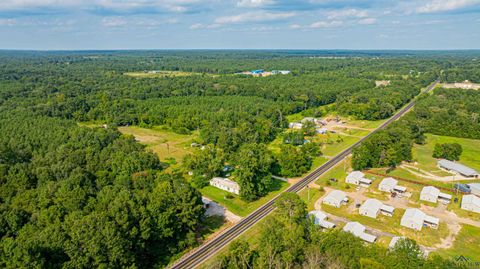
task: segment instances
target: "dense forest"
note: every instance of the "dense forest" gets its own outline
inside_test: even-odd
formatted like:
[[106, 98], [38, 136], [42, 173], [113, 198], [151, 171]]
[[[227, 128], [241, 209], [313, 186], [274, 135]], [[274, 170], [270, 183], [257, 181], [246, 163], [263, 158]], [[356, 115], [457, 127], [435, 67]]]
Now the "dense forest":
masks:
[[[297, 142], [304, 134], [297, 134], [275, 154], [266, 147], [288, 126], [286, 116], [299, 112], [310, 113], [322, 105], [322, 113], [330, 112], [359, 119], [385, 119], [417, 95], [419, 90], [441, 74], [451, 77], [470, 54], [455, 52], [441, 54], [412, 52], [269, 51], [151, 51], [18, 52], [0, 51], [0, 268], [91, 268], [146, 268], [165, 265], [179, 253], [198, 243], [204, 220], [201, 197], [197, 189], [207, 184], [210, 177], [220, 175], [226, 163], [235, 165], [235, 179], [242, 187], [241, 195], [244, 200], [253, 201], [269, 192], [273, 173], [286, 176], [302, 174], [309, 170], [314, 157], [321, 153], [315, 143], [299, 146]], [[417, 110], [410, 117], [417, 123], [405, 131], [401, 126], [378, 134], [383, 150], [378, 151], [374, 142], [367, 147], [377, 155], [364, 162], [359, 162], [362, 166], [393, 165], [409, 157], [407, 148], [415, 141], [421, 141], [424, 132], [456, 133], [462, 125], [466, 137], [478, 138], [479, 129], [476, 123], [478, 111], [478, 94], [471, 91], [462, 92], [460, 97], [450, 92], [437, 90], [434, 95], [421, 99]], [[206, 147], [185, 158], [183, 170], [165, 171], [157, 156], [149, 152], [132, 138], [121, 134], [116, 126], [136, 125], [149, 128], [160, 125], [179, 134], [198, 133], [198, 142]], [[292, 70], [291, 74], [257, 78], [233, 73], [259, 68], [267, 69]], [[141, 78], [129, 76], [126, 72], [142, 72], [150, 70], [193, 72], [183, 76], [147, 77]], [[305, 226], [298, 227], [306, 246], [323, 239], [305, 234]], [[289, 262], [300, 265], [304, 250], [298, 249]], [[455, 119], [459, 122], [454, 128], [436, 125]], [[392, 85], [375, 87], [375, 80], [390, 80]], [[355, 244], [347, 235], [332, 234]], [[328, 251], [331, 241], [325, 241], [323, 252]], [[469, 63], [468, 69], [475, 73], [474, 63]], [[187, 179], [184, 171], [191, 171], [193, 176]]]

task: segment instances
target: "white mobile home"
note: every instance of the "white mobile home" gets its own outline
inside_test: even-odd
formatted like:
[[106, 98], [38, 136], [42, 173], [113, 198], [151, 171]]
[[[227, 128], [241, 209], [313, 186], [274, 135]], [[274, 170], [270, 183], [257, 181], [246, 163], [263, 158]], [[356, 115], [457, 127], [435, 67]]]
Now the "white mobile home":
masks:
[[240, 187], [237, 183], [233, 181], [228, 179], [228, 178], [215, 177], [210, 180], [210, 185], [229, 192], [233, 193], [238, 195], [240, 191]]
[[461, 208], [461, 209], [477, 213], [480, 213], [480, 198], [472, 194], [468, 194], [470, 195], [465, 195], [462, 197]]
[[353, 171], [347, 175], [346, 179], [346, 183], [355, 185], [359, 186], [368, 187], [373, 182], [369, 179], [365, 179], [365, 174], [360, 171]]
[[443, 203], [450, 203], [452, 196], [448, 194], [440, 192], [441, 191], [437, 188], [432, 186], [428, 186], [423, 188], [420, 194], [420, 200], [435, 203], [437, 203], [437, 200], [439, 200]]
[[333, 206], [338, 208], [347, 203], [348, 202], [348, 198], [345, 192], [338, 190], [333, 190], [324, 198], [322, 202], [325, 204]]
[[394, 212], [394, 207], [383, 204], [383, 203], [376, 199], [367, 199], [362, 205], [359, 209], [359, 213], [362, 215], [367, 216], [372, 218], [376, 218], [380, 212], [384, 215], [391, 216], [392, 216]]
[[320, 226], [323, 228], [328, 228], [328, 229], [336, 227], [335, 226], [335, 224], [331, 222], [327, 221], [327, 216], [324, 212], [316, 210], [308, 213], [308, 217], [312, 217], [314, 218], [314, 222], [315, 224]]
[[426, 214], [422, 211], [418, 209], [414, 208], [408, 208], [410, 209], [406, 209], [405, 213], [402, 218], [401, 221], [401, 225], [405, 227], [420, 231], [421, 230], [423, 226], [428, 226], [433, 228], [437, 228], [439, 224], [439, 219], [437, 218], [432, 217]]
[[369, 234], [365, 233], [366, 227], [358, 222], [349, 222], [344, 226], [343, 231], [352, 233], [354, 236], [358, 237], [367, 242], [371, 243], [375, 242], [375, 241], [377, 237], [374, 235]]

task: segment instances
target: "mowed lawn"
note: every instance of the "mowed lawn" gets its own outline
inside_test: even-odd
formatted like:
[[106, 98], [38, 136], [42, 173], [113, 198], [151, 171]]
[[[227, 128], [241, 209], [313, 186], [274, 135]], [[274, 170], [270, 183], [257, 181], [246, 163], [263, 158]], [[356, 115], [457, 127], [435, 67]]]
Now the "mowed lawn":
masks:
[[447, 259], [452, 259], [461, 255], [465, 256], [465, 257], [470, 259], [471, 261], [480, 262], [480, 228], [468, 225], [463, 225], [458, 235], [457, 235], [452, 247], [447, 249], [442, 249], [435, 252]]
[[147, 150], [151, 150], [158, 155], [161, 161], [170, 158], [174, 158], [178, 164], [181, 162], [184, 156], [192, 152], [194, 150], [190, 146], [191, 142], [197, 137], [196, 133], [189, 135], [183, 135], [172, 132], [173, 131], [164, 130], [159, 127], [155, 127], [151, 129], [143, 128], [136, 126], [130, 126], [126, 127], [119, 127], [118, 130], [124, 134], [133, 135], [138, 142], [147, 146]]
[[413, 157], [418, 163], [418, 167], [429, 172], [433, 172], [441, 176], [446, 174], [444, 172], [438, 173], [439, 169], [437, 166], [437, 160], [432, 157], [433, 151], [436, 143], [457, 143], [462, 145], [463, 151], [459, 162], [476, 170], [480, 172], [480, 140], [469, 139], [453, 137], [433, 135], [434, 134], [427, 134], [427, 143], [424, 145], [415, 145], [413, 149]]
[[207, 186], [199, 190], [203, 195], [214, 201], [224, 206], [230, 211], [235, 214], [242, 217], [246, 216], [265, 203], [273, 198], [287, 188], [290, 185], [286, 182], [273, 179], [273, 185], [270, 192], [265, 196], [257, 200], [252, 202], [248, 202], [243, 200], [237, 195], [231, 194], [223, 190], [216, 188], [212, 186]]

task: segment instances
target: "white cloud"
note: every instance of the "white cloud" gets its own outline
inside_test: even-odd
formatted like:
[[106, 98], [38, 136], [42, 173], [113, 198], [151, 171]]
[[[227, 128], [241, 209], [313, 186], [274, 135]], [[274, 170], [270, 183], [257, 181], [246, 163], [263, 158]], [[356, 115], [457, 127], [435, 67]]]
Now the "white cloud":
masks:
[[480, 0], [430, 0], [425, 4], [416, 8], [414, 12], [421, 13], [432, 13], [450, 11], [456, 10], [475, 5], [479, 5], [480, 4]]
[[290, 25], [290, 28], [293, 29], [298, 29], [302, 28], [302, 26], [298, 24], [294, 24]]
[[290, 18], [296, 15], [294, 12], [279, 13], [259, 12], [246, 12], [248, 13], [237, 14], [239, 15], [220, 17], [215, 20], [215, 23], [220, 24], [230, 24], [250, 22], [258, 22], [275, 21]]
[[272, 4], [275, 2], [272, 0], [241, 0], [237, 2], [237, 6], [240, 7], [259, 7]]
[[315, 22], [310, 25], [310, 28], [328, 28], [337, 27], [343, 25], [343, 22], [341, 21], [336, 20], [332, 21], [321, 21]]
[[377, 19], [375, 18], [364, 18], [366, 19], [362, 19], [358, 21], [358, 24], [367, 25], [375, 24], [377, 21]]
[[0, 17], [0, 26], [13, 26], [17, 24], [17, 21], [14, 19], [1, 19]]
[[122, 17], [107, 17], [102, 19], [102, 25], [106, 27], [118, 27], [127, 25], [128, 23], [126, 19]]
[[197, 23], [193, 24], [189, 27], [191, 30], [206, 29], [212, 29], [217, 28], [221, 26], [220, 24], [208, 24]]
[[368, 12], [364, 10], [350, 9], [343, 9], [345, 10], [341, 10], [333, 11], [329, 12], [327, 18], [330, 19], [334, 19], [353, 18], [363, 18], [368, 17]]
[[192, 24], [189, 28], [193, 30], [205, 28], [205, 25], [204, 25], [200, 23], [194, 23], [196, 24]]

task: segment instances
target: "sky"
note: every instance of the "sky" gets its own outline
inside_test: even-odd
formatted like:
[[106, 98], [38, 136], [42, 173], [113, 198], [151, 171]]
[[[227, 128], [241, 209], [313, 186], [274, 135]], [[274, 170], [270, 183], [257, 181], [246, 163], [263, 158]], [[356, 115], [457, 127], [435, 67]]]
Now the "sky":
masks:
[[354, 49], [480, 49], [480, 0], [291, 0], [138, 0], [0, 0], [0, 49], [78, 50], [97, 49]]

